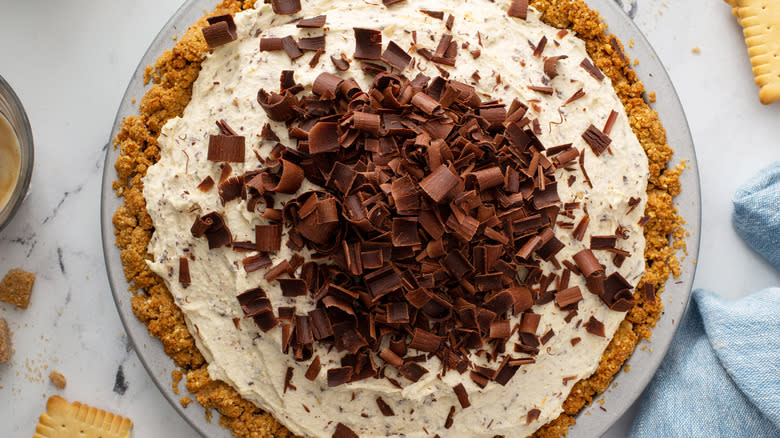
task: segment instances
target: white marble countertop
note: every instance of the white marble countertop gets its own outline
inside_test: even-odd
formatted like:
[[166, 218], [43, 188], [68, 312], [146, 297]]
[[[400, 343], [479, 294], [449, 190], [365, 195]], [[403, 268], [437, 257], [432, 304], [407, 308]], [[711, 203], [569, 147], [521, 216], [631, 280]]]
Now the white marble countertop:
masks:
[[[130, 77], [151, 40], [183, 0], [142, 0], [122, 3], [73, 0], [56, 2], [0, 0], [0, 74], [14, 87], [29, 113], [36, 144], [36, 163], [29, 196], [11, 224], [0, 233], [0, 276], [15, 266], [38, 274], [30, 307], [25, 310], [0, 304], [0, 317], [6, 318], [12, 327], [15, 352], [10, 364], [0, 365], [0, 436], [30, 437], [48, 396], [57, 394], [129, 416], [135, 423], [134, 437], [191, 437], [197, 434], [174, 411], [150, 380], [125, 336], [109, 290], [100, 242], [99, 211], [100, 184], [106, 144], [117, 107]], [[767, 107], [759, 104], [740, 28], [723, 2], [708, 0], [677, 2], [641, 0], [635, 19], [667, 67], [686, 110], [697, 151], [701, 175], [703, 200], [702, 242], [695, 285], [734, 299], [765, 287], [780, 284], [780, 273], [744, 244], [730, 226], [731, 198], [737, 186], [759, 169], [780, 158], [780, 103]], [[635, 412], [633, 407], [605, 436], [624, 437]], [[58, 370], [68, 378], [67, 388], [60, 392], [48, 381], [49, 370]]]

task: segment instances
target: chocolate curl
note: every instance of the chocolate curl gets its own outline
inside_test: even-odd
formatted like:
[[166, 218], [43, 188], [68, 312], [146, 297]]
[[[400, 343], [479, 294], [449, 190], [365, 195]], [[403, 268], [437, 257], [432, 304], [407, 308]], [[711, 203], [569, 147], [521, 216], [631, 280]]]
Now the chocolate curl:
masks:
[[483, 191], [495, 187], [504, 183], [504, 176], [499, 166], [493, 167], [474, 172], [472, 174], [475, 178], [479, 187]]
[[353, 126], [356, 130], [365, 132], [374, 136], [378, 136], [381, 128], [381, 119], [379, 115], [365, 112], [355, 112], [353, 115]]
[[282, 169], [281, 176], [277, 185], [270, 190], [270, 191], [279, 193], [292, 194], [298, 191], [302, 184], [304, 177], [304, 172], [301, 167], [294, 163], [284, 159], [280, 159]]
[[327, 72], [323, 72], [318, 75], [312, 86], [312, 92], [318, 96], [328, 96], [332, 98], [338, 93], [339, 87], [344, 80], [337, 76]]
[[431, 115], [437, 112], [441, 111], [441, 107], [439, 103], [434, 99], [425, 93], [421, 91], [412, 96], [411, 104], [418, 108], [427, 114]]
[[231, 15], [221, 15], [207, 18], [209, 26], [202, 28], [202, 33], [206, 42], [210, 49], [214, 49], [215, 48], [233, 41], [237, 39], [236, 25]]
[[290, 227], [291, 231], [301, 236], [306, 244], [318, 251], [329, 253], [341, 244], [344, 235], [346, 222], [341, 219], [341, 206], [337, 199], [331, 194], [323, 191], [309, 191], [292, 200], [287, 202], [283, 210], [283, 216], [285, 224]]
[[221, 215], [215, 212], [212, 212], [202, 217], [197, 217], [195, 222], [192, 227], [191, 231], [194, 237], [200, 237], [205, 235], [208, 241], [209, 249], [212, 249], [228, 245], [232, 243], [232, 235], [229, 229], [226, 225]]
[[296, 109], [298, 102], [295, 96], [288, 92], [283, 95], [273, 92], [269, 94], [264, 90], [261, 89], [258, 93], [257, 100], [258, 102], [268, 115], [269, 119], [280, 122], [284, 121], [288, 121], [294, 118], [297, 114]]
[[604, 286], [605, 274], [604, 269], [590, 249], [585, 249], [572, 256], [575, 262], [586, 279], [587, 284], [589, 291], [597, 295], [602, 295], [604, 292]]

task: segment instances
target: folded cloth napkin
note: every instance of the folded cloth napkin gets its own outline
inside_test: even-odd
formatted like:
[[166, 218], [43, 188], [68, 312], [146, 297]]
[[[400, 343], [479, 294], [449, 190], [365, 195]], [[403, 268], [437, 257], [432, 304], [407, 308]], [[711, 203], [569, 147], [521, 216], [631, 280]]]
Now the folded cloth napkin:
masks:
[[774, 163], [767, 168], [761, 171], [738, 190], [734, 197], [734, 212], [732, 218], [733, 225], [740, 236], [752, 247], [773, 264], [776, 268], [780, 269], [780, 161]]
[[[630, 433], [631, 438], [654, 437], [730, 437], [741, 438], [780, 437], [780, 288], [769, 288], [753, 294], [734, 303], [727, 303], [713, 293], [703, 290], [697, 290], [673, 340], [672, 345], [655, 376], [642, 396], [638, 413]], [[780, 269], [780, 161], [760, 172], [737, 191], [734, 200], [733, 226], [745, 241]]]
[[727, 303], [709, 291], [696, 290], [688, 310], [676, 334], [671, 347], [654, 378], [642, 396], [639, 410], [629, 436], [633, 438], [648, 437], [715, 437], [744, 438], [780, 437], [780, 288], [772, 288], [755, 293], [734, 303]]

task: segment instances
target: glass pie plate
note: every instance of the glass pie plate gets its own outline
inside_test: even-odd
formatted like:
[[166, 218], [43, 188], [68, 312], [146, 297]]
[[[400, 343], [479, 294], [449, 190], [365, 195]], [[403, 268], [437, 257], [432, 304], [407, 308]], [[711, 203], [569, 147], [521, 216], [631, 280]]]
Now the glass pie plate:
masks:
[[[569, 433], [568, 437], [577, 438], [600, 436], [614, 423], [639, 396], [654, 374], [665, 354], [687, 305], [693, 281], [699, 246], [700, 220], [700, 183], [692, 139], [683, 109], [669, 77], [653, 49], [634, 23], [614, 0], [587, 0], [588, 5], [599, 12], [609, 27], [609, 31], [625, 42], [633, 39], [635, 45], [630, 51], [631, 57], [640, 60], [635, 70], [647, 89], [656, 91], [659, 100], [650, 106], [658, 111], [660, 119], [666, 129], [669, 143], [675, 150], [672, 166], [684, 160], [688, 166], [681, 177], [683, 191], [675, 200], [679, 213], [687, 221], [687, 255], [682, 264], [682, 276], [669, 280], [662, 295], [664, 313], [653, 332], [649, 348], [637, 349], [627, 362], [631, 367], [631, 373], [618, 373], [609, 389], [601, 396], [603, 403], [594, 403], [581, 411]], [[128, 287], [124, 274], [119, 249], [115, 244], [112, 216], [122, 202], [112, 189], [112, 183], [117, 177], [114, 166], [120, 150], [110, 147], [107, 152], [102, 183], [101, 226], [106, 269], [119, 315], [141, 361], [155, 383], [177, 412], [201, 434], [208, 437], [227, 437], [230, 433], [219, 426], [217, 421], [207, 423], [203, 407], [195, 403], [184, 409], [179, 402], [180, 395], [174, 394], [171, 384], [171, 373], [175, 368], [173, 361], [166, 355], [160, 342], [149, 335], [146, 327], [133, 314]], [[137, 112], [132, 98], [144, 95], [143, 72], [146, 66], [154, 63], [159, 56], [173, 45], [173, 37], [181, 33], [216, 4], [216, 0], [189, 0], [179, 8], [161, 30], [139, 63], [119, 107], [110, 138], [115, 138], [119, 131], [122, 119]]]

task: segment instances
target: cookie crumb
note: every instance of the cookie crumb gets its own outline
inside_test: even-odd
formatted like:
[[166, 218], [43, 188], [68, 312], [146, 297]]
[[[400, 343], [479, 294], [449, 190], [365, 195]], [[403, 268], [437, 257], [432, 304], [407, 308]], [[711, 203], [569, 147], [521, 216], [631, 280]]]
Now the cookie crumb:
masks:
[[49, 375], [50, 380], [54, 386], [61, 390], [65, 388], [67, 383], [66, 379], [63, 374], [55, 370], [53, 370]]
[[656, 92], [653, 91], [648, 93], [648, 98], [650, 103], [655, 103], [656, 101]]
[[6, 363], [10, 360], [11, 352], [11, 333], [7, 323], [5, 319], [0, 318], [0, 364]]
[[180, 394], [179, 384], [182, 379], [184, 375], [184, 373], [179, 369], [175, 369], [172, 373], [172, 389], [175, 394], [178, 395]]
[[180, 398], [180, 403], [183, 408], [187, 408], [189, 404], [193, 401], [189, 396], [185, 396]]
[[20, 308], [25, 309], [28, 307], [32, 291], [35, 278], [35, 274], [30, 273], [19, 269], [10, 269], [0, 283], [0, 301], [15, 305]]
[[691, 51], [694, 54], [699, 54], [701, 53], [701, 49], [697, 46], [692, 48]]

